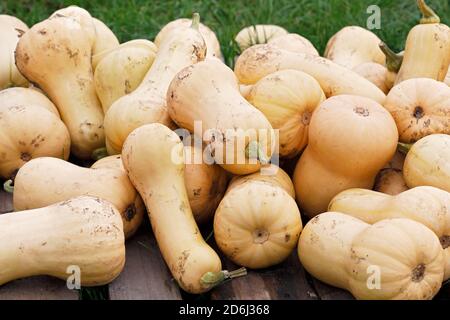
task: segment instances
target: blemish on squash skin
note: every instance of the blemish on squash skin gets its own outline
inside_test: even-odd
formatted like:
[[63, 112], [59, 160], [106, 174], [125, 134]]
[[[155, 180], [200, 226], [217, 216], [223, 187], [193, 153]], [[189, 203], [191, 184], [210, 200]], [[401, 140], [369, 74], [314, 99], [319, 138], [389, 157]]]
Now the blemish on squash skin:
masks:
[[445, 235], [441, 237], [440, 238], [440, 242], [444, 250], [445, 249], [450, 248], [450, 235]]

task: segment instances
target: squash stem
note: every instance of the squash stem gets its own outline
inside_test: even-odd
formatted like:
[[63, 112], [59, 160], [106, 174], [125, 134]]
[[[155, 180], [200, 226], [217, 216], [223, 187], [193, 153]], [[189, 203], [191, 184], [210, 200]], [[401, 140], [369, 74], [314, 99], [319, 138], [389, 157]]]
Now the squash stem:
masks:
[[93, 160], [97, 161], [108, 156], [107, 150], [106, 147], [101, 147], [103, 148], [99, 148], [93, 151], [91, 157]]
[[9, 192], [7, 193], [12, 193], [14, 192], [14, 188], [12, 179], [10, 179], [6, 181], [3, 186], [4, 191]]
[[420, 24], [433, 24], [440, 23], [440, 17], [426, 4], [425, 0], [417, 0], [417, 4], [421, 13], [422, 13], [422, 17], [420, 20]]
[[408, 144], [399, 142], [398, 145], [398, 150], [402, 153], [406, 155], [410, 150], [413, 145], [414, 144]]
[[219, 272], [208, 272], [203, 275], [200, 281], [202, 285], [208, 287], [208, 288], [212, 288], [219, 285], [228, 280], [231, 280], [235, 278], [247, 275], [247, 268], [243, 267], [236, 270], [232, 271], [223, 270]]
[[266, 165], [269, 164], [270, 160], [263, 151], [260, 145], [257, 141], [251, 141], [247, 146], [245, 151], [246, 153], [246, 157], [250, 159], [257, 159], [262, 165]]
[[193, 12], [192, 21], [191, 28], [195, 29], [195, 30], [199, 31], [200, 20], [200, 16], [199, 13], [195, 12], [194, 14]]
[[382, 41], [379, 45], [380, 48], [386, 57], [386, 65], [389, 71], [397, 73], [399, 71], [403, 61], [403, 55], [395, 53], [395, 52], [391, 50], [387, 44], [383, 42]]

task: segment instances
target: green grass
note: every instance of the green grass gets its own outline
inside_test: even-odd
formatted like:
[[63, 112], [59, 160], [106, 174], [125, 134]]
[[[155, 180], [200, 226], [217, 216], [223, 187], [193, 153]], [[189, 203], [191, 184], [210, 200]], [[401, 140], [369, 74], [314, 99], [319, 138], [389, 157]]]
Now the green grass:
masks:
[[[382, 9], [381, 30], [373, 30], [394, 49], [402, 51], [408, 31], [418, 22], [419, 14], [415, 0], [208, 0], [198, 1], [176, 0], [132, 0], [128, 1], [118, 0], [78, 0], [74, 1], [58, 0], [54, 1], [18, 0], [3, 0], [0, 4], [0, 12], [15, 15], [31, 25], [47, 17], [57, 9], [71, 4], [75, 4], [85, 8], [94, 16], [104, 21], [116, 34], [121, 42], [138, 38], [154, 39], [161, 27], [171, 20], [181, 17], [190, 17], [193, 11], [200, 12], [203, 22], [210, 26], [218, 35], [227, 63], [231, 64], [237, 49], [233, 45], [234, 35], [244, 26], [259, 23], [279, 24], [292, 32], [298, 33], [310, 39], [322, 53], [329, 38], [341, 28], [347, 25], [356, 25], [365, 26], [368, 15], [366, 11], [368, 6], [374, 4]], [[428, 0], [428, 2], [439, 14], [444, 23], [450, 24], [450, 0]]]

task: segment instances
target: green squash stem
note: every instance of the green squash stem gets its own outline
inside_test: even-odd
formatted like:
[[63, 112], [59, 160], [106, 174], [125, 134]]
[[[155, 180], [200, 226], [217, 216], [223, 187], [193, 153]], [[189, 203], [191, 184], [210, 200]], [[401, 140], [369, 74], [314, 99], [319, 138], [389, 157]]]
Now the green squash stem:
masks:
[[440, 19], [438, 15], [426, 4], [425, 0], [417, 0], [417, 4], [421, 13], [422, 13], [422, 17], [420, 20], [420, 24], [435, 24], [440, 23]]
[[101, 147], [103, 148], [99, 148], [93, 151], [91, 157], [93, 160], [97, 161], [108, 156], [107, 150], [106, 147]]
[[395, 52], [391, 50], [387, 44], [383, 42], [382, 41], [379, 45], [380, 48], [386, 57], [386, 65], [389, 71], [397, 73], [399, 71], [403, 61], [403, 55], [395, 53]]
[[406, 155], [410, 150], [413, 145], [414, 144], [401, 143], [400, 141], [398, 144], [398, 150], [402, 153]]
[[228, 280], [231, 280], [235, 278], [247, 275], [247, 271], [245, 267], [243, 267], [236, 270], [232, 271], [223, 270], [219, 272], [208, 272], [203, 275], [200, 281], [202, 285], [206, 287], [211, 289], [212, 288], [219, 285]]
[[9, 192], [7, 193], [12, 193], [14, 192], [14, 188], [12, 179], [10, 179], [6, 181], [3, 186], [4, 191]]
[[195, 29], [195, 30], [199, 31], [200, 20], [200, 16], [199, 13], [195, 12], [194, 14], [193, 12], [192, 21], [191, 28]]

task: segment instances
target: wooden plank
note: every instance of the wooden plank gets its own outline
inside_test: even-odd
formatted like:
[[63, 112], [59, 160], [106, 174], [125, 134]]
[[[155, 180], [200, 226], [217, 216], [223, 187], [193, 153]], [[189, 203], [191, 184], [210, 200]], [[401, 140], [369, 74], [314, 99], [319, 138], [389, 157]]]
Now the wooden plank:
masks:
[[321, 300], [354, 300], [354, 297], [347, 291], [334, 287], [328, 285], [316, 279], [311, 276], [312, 281], [314, 288]]
[[[318, 299], [313, 287], [309, 284], [304, 271], [298, 259], [295, 250], [288, 259], [281, 264], [264, 270], [248, 270], [247, 276], [234, 279], [217, 287], [212, 290], [211, 295], [211, 300], [237, 300], [241, 299], [258, 300], [314, 300]], [[240, 268], [227, 259], [224, 259], [224, 267], [231, 271]]]
[[66, 287], [66, 283], [63, 281], [55, 278], [44, 276], [38, 276], [19, 280], [8, 283], [0, 287], [0, 300], [78, 300], [79, 295], [77, 290], [70, 290]]
[[179, 287], [173, 279], [162, 257], [154, 237], [148, 224], [145, 224], [138, 232], [135, 236], [128, 240], [126, 246], [126, 262], [124, 270], [116, 280], [109, 285], [109, 295], [111, 300], [146, 300], [150, 299], [155, 300], [182, 300]]

